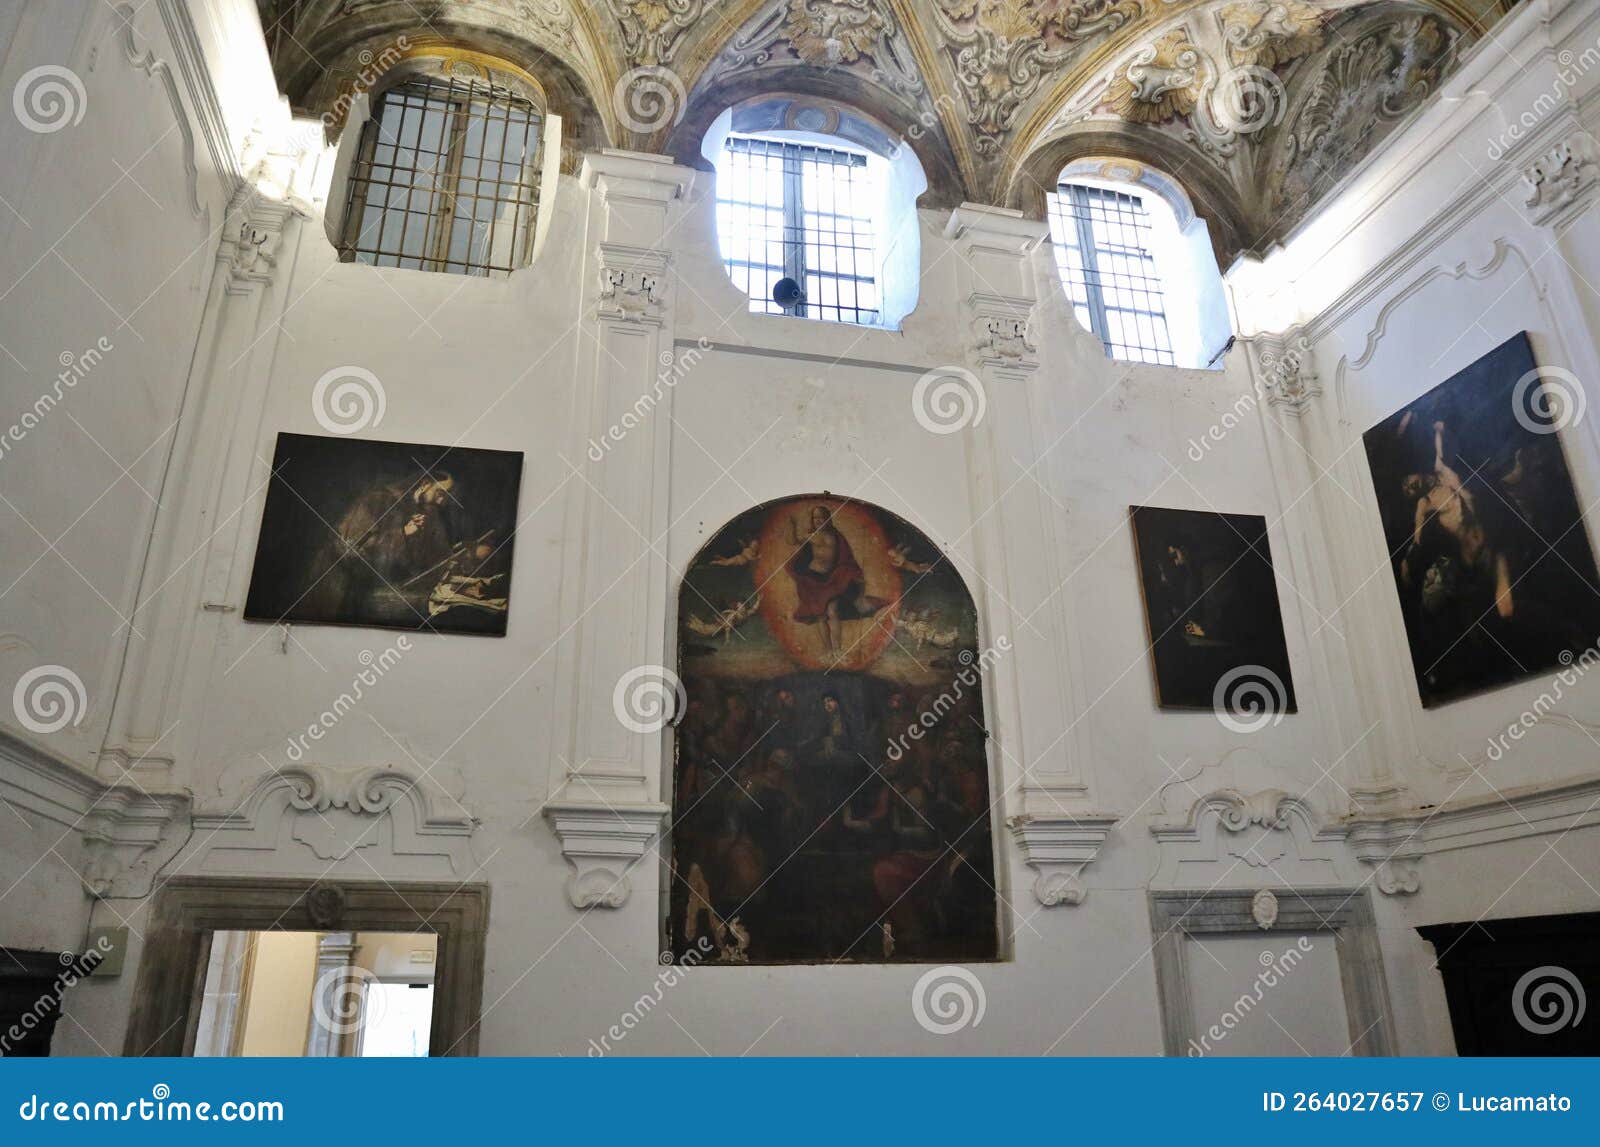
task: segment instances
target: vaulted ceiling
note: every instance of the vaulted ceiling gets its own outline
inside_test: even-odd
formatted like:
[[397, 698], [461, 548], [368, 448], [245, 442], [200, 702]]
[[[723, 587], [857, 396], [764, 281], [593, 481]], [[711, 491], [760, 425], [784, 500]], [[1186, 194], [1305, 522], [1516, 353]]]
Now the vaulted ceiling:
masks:
[[927, 207], [972, 200], [1042, 211], [1045, 192], [1068, 161], [1109, 157], [1154, 166], [1183, 183], [1225, 257], [1276, 242], [1395, 125], [1428, 98], [1462, 56], [1518, 0], [259, 0], [280, 86], [298, 110], [322, 115], [393, 53], [400, 36], [411, 54], [447, 49], [499, 56], [537, 77], [566, 122], [573, 149], [607, 146], [666, 152], [697, 166], [703, 132], [723, 110], [757, 96], [788, 95], [847, 102], [914, 146], [930, 176]]

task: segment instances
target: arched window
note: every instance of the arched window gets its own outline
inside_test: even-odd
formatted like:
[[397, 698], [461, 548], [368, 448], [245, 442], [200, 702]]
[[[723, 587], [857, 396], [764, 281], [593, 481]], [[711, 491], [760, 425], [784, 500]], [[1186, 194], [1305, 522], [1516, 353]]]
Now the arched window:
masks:
[[1049, 197], [1051, 231], [1060, 279], [1080, 321], [1101, 341], [1109, 358], [1187, 367], [1214, 367], [1232, 333], [1221, 280], [1204, 221], [1195, 215], [1186, 195], [1172, 181], [1139, 165], [1117, 161], [1090, 161], [1071, 164], [1062, 174], [1056, 192]]
[[[916, 303], [920, 252], [914, 203], [927, 182], [911, 149], [899, 146], [882, 128], [849, 109], [790, 97], [771, 97], [723, 113], [707, 135], [703, 152], [717, 168], [717, 229], [723, 261], [732, 282], [748, 296], [750, 313], [779, 315], [895, 329]], [[799, 290], [774, 293], [786, 279]]]
[[479, 276], [503, 275], [529, 262], [538, 212], [542, 109], [532, 100], [486, 78], [451, 75], [412, 76], [375, 97], [350, 172], [340, 252], [341, 261]]

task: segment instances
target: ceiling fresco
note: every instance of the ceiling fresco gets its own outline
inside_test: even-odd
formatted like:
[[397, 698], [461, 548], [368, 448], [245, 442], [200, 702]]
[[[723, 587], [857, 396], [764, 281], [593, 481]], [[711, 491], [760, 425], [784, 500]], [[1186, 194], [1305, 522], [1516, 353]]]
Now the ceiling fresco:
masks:
[[297, 110], [322, 115], [372, 80], [374, 64], [405, 54], [500, 58], [536, 78], [566, 123], [573, 151], [608, 145], [668, 153], [697, 166], [705, 128], [727, 107], [776, 94], [849, 104], [913, 146], [930, 175], [925, 207], [972, 201], [1042, 211], [1044, 195], [1065, 163], [1098, 156], [1142, 163], [1166, 172], [1187, 189], [1225, 258], [1279, 242], [1390, 130], [1423, 102], [1516, 0], [258, 0], [279, 84]]

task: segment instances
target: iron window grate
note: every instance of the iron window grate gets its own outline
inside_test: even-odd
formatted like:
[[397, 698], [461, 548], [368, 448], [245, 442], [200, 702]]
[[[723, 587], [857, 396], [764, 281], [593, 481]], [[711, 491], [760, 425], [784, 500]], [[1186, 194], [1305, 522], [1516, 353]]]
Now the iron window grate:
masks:
[[773, 286], [786, 276], [802, 284], [806, 298], [792, 314], [825, 321], [877, 325], [881, 314], [871, 213], [875, 201], [865, 154], [813, 145], [738, 136], [728, 138], [724, 164], [717, 181], [719, 239], [726, 269], [735, 284], [748, 295], [751, 313], [780, 315], [787, 312], [772, 300]]
[[480, 276], [506, 274], [528, 261], [538, 204], [538, 158], [542, 120], [531, 103], [498, 86], [479, 80], [429, 79], [407, 82], [382, 93], [364, 130], [351, 178], [341, 254], [343, 261]]
[[1050, 203], [1050, 221], [1058, 271], [1079, 318], [1102, 342], [1111, 358], [1175, 366], [1175, 359], [1165, 313], [1163, 289], [1151, 250], [1151, 221], [1138, 195], [1075, 184], [1060, 184]]

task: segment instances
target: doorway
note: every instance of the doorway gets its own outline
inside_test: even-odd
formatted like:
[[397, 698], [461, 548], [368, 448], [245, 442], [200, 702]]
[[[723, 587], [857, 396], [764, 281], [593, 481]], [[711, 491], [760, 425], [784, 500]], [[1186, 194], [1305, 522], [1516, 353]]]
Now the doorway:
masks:
[[470, 1056], [477, 1054], [489, 893], [486, 885], [405, 884], [237, 878], [171, 881], [157, 894], [143, 951], [124, 1051], [127, 1055]]
[[272, 931], [219, 931], [212, 934], [193, 1052], [197, 1056], [417, 1057], [429, 1055], [438, 937], [430, 933]]

